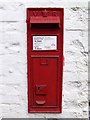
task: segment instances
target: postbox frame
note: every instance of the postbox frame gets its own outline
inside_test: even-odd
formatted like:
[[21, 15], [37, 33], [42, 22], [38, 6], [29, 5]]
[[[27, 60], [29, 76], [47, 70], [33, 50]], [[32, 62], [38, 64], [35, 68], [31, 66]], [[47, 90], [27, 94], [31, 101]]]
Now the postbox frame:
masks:
[[[28, 72], [27, 70], [28, 80], [28, 112], [32, 112], [32, 113], [36, 112], [45, 113], [54, 113], [52, 112], [61, 113], [62, 111], [62, 87], [63, 71], [63, 41], [64, 35], [63, 37], [64, 29], [64, 17], [62, 17], [62, 21], [61, 25], [62, 25], [61, 31], [62, 33], [61, 37], [62, 41], [62, 49], [61, 47], [62, 51], [61, 64], [58, 65], [61, 67], [61, 81], [58, 81], [59, 86], [58, 84], [59, 87], [60, 85], [59, 99], [60, 101], [58, 105], [59, 105], [58, 108], [54, 109], [54, 107], [48, 108], [48, 107], [40, 109], [40, 107], [34, 107], [34, 106], [32, 107], [33, 102], [31, 93], [32, 89], [32, 88], [31, 84], [34, 84], [30, 82], [32, 81], [31, 80], [32, 75], [30, 69], [30, 68], [32, 61], [31, 59], [30, 61], [30, 57], [31, 53], [29, 49], [29, 48], [33, 51], [31, 52], [35, 51], [31, 48], [33, 47], [32, 43], [30, 43], [30, 36], [29, 37], [30, 32], [29, 31], [30, 27], [29, 23], [30, 25], [29, 19], [28, 19], [30, 15], [29, 11], [31, 10], [35, 10], [37, 11], [41, 9], [41, 10], [43, 9], [50, 10], [52, 9], [52, 11], [59, 10], [57, 11], [61, 10], [62, 12], [62, 16], [64, 16], [64, 10], [63, 8], [27, 8], [27, 21], [26, 19], [27, 25], [27, 65], [28, 63], [27, 68]], [[58, 55], [55, 56], [49, 54], [49, 56], [47, 55], [41, 55], [43, 54], [39, 55], [41, 56], [37, 55], [37, 53], [41, 51], [42, 50], [38, 50], [36, 51], [35, 49], [36, 55], [39, 57], [54, 57], [54, 56], [57, 57], [58, 59]], [[58, 44], [57, 45], [57, 50], [48, 50], [46, 51], [50, 53], [53, 52], [58, 52], [58, 46], [59, 48]], [[38, 31], [37, 35], [35, 34], [30, 35], [32, 36], [33, 38], [33, 35], [36, 36], [40, 35]], [[52, 33], [50, 34], [46, 34], [46, 36], [52, 36], [50, 35], [54, 36], [54, 33], [53, 35]], [[59, 35], [60, 34], [56, 34], [55, 35], [57, 35], [57, 39]], [[45, 34], [42, 34], [42, 36], [44, 35], [45, 37]], [[57, 40], [57, 44], [59, 41]], [[34, 57], [33, 54], [32, 57]]]

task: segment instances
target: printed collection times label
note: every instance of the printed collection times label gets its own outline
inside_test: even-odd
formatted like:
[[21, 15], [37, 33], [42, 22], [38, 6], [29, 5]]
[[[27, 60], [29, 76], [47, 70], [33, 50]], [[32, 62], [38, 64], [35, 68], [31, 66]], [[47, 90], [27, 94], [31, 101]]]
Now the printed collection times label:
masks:
[[33, 50], [57, 50], [57, 36], [33, 36]]

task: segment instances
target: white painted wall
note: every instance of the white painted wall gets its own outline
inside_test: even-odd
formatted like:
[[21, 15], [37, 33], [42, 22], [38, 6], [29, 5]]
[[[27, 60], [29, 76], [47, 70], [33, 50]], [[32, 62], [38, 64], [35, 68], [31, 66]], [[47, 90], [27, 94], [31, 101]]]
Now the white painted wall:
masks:
[[[0, 107], [1, 117], [26, 118], [33, 118], [37, 117], [46, 118], [87, 118], [88, 116], [88, 1], [83, 2], [83, 0], [73, 1], [75, 0], [68, 0], [68, 3], [64, 0], [26, 0], [13, 0], [7, 0], [0, 0]], [[44, 114], [33, 113], [35, 114], [28, 113], [27, 94], [27, 50], [26, 21], [26, 8], [28, 7], [63, 7], [65, 15], [64, 16], [64, 48], [65, 64], [64, 68], [63, 89], [63, 103], [62, 107], [63, 111], [61, 114], [50, 114], [42, 113]]]

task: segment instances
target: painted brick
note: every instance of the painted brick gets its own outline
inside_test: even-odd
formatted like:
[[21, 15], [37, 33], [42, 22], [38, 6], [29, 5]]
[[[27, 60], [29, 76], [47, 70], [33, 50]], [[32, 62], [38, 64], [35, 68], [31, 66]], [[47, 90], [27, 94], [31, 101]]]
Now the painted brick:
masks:
[[[0, 34], [1, 32], [0, 39], [0, 109], [1, 107], [0, 114], [1, 112], [0, 117], [6, 117], [12, 118], [19, 117], [36, 118], [40, 117], [43, 118], [88, 118], [88, 7], [87, 9], [88, 4], [87, 0], [86, 2], [78, 0], [80, 2], [77, 2], [69, 0], [68, 2], [60, 0], [55, 0], [57, 1], [51, 0], [46, 1], [38, 0], [30, 0], [32, 1], [27, 0], [27, 2], [24, 0], [13, 0], [15, 1], [8, 0], [8, 2], [5, 2], [6, 0], [4, 2], [0, 2]], [[65, 12], [64, 21], [65, 28], [64, 29], [64, 50], [65, 64], [64, 68], [63, 87], [63, 100], [62, 111], [64, 111], [60, 114], [51, 114], [42, 113], [44, 114], [32, 113], [28, 113], [28, 99], [27, 92], [28, 94], [27, 87], [27, 39], [26, 32], [27, 34], [26, 23], [26, 8], [28, 7], [63, 7]]]

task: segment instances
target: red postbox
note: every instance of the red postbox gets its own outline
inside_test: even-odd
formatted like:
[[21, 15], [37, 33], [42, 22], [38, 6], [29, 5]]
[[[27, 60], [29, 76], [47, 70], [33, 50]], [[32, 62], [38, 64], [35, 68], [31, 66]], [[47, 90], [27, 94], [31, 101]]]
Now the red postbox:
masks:
[[62, 86], [63, 66], [63, 18], [64, 12], [63, 8], [27, 8], [27, 21], [26, 19], [27, 25], [27, 48], [28, 68], [28, 112], [62, 112]]

